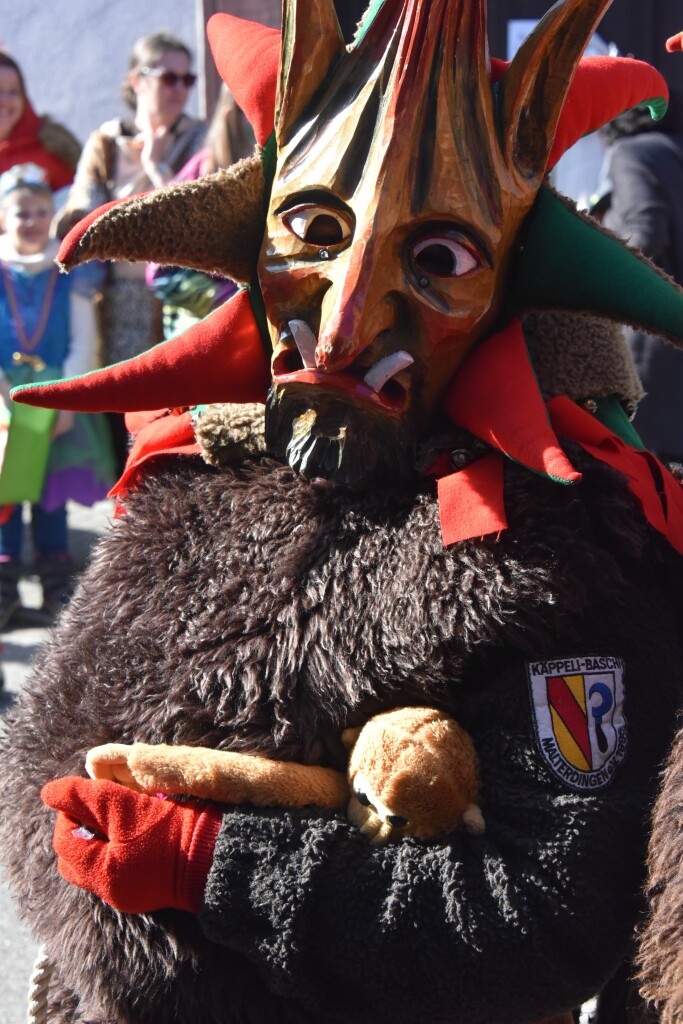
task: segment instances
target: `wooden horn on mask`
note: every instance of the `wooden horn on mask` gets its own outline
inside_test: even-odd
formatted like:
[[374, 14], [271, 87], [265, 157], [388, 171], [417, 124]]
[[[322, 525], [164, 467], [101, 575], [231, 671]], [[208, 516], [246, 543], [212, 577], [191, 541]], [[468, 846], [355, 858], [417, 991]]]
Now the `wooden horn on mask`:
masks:
[[282, 46], [280, 68], [280, 77], [276, 109], [276, 134], [279, 147], [283, 146], [299, 122], [304, 111], [332, 68], [347, 53], [333, 0], [285, 0], [283, 12]]
[[577, 65], [592, 34], [612, 0], [560, 0], [538, 24], [519, 50], [500, 83], [502, 112], [501, 125], [503, 136], [502, 143], [509, 167], [529, 191], [539, 186], [543, 177], [560, 115]]

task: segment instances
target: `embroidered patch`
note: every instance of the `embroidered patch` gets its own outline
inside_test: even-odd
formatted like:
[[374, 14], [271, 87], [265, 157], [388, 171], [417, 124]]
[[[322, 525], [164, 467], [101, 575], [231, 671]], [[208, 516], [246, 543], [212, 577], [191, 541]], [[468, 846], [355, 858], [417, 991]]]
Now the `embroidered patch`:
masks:
[[617, 657], [589, 656], [531, 663], [527, 664], [538, 741], [542, 756], [555, 775], [571, 788], [577, 790], [593, 790], [607, 786], [626, 753], [627, 734], [624, 710], [624, 661]]

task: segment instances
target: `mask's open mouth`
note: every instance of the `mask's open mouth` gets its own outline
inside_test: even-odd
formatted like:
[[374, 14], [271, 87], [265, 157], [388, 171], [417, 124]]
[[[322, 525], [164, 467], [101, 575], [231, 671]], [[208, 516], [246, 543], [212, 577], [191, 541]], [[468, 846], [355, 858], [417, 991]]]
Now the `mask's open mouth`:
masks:
[[385, 411], [396, 414], [401, 413], [408, 407], [410, 379], [405, 371], [415, 362], [406, 351], [398, 351], [382, 357], [372, 363], [367, 362], [367, 353], [362, 353], [358, 360], [338, 373], [331, 373], [317, 368], [314, 359], [315, 337], [306, 324], [301, 330], [302, 321], [291, 321], [281, 333], [280, 342], [272, 363], [272, 374], [274, 382], [279, 385], [294, 383], [318, 386], [380, 407]]

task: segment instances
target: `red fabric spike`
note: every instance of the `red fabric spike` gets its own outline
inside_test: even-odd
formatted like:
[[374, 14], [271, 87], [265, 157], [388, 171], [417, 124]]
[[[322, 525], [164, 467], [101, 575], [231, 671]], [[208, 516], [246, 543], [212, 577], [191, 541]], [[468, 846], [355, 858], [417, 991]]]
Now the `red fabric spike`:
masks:
[[[623, 112], [651, 100], [659, 99], [668, 100], [669, 92], [665, 80], [655, 68], [645, 62], [623, 57], [592, 56], [583, 58], [578, 65], [561, 114], [546, 169], [551, 170], [564, 153], [582, 137], [596, 130]], [[493, 58], [491, 62], [492, 80], [497, 82], [509, 67], [509, 63]]]
[[666, 50], [669, 52], [679, 52], [683, 50], [683, 32], [680, 32], [666, 40]]
[[443, 541], [446, 546], [465, 540], [500, 532], [508, 527], [504, 504], [504, 477], [502, 457], [495, 452], [476, 461], [470, 466], [442, 478], [437, 481], [439, 513]]
[[581, 476], [573, 467], [562, 450], [550, 424], [536, 378], [531, 367], [519, 319], [515, 318], [503, 330], [489, 338], [476, 348], [456, 374], [444, 401], [445, 411], [454, 422], [499, 451], [531, 469], [567, 483], [575, 483]]
[[109, 495], [117, 498], [117, 515], [123, 510], [120, 503], [127, 493], [136, 486], [141, 469], [153, 459], [166, 455], [199, 455], [201, 450], [195, 439], [191, 415], [189, 411], [177, 416], [165, 411], [161, 411], [144, 413], [144, 418], [138, 414], [133, 422], [133, 417], [126, 417], [126, 424], [135, 436], [123, 474], [112, 489]]
[[123, 412], [156, 408], [186, 407], [206, 403], [235, 402], [265, 402], [270, 379], [270, 370], [247, 290], [239, 292], [205, 319], [178, 336], [151, 348], [135, 358], [67, 380], [16, 388], [13, 395], [15, 401], [47, 408], [67, 409], [82, 412]]
[[217, 13], [210, 18], [207, 25], [207, 33], [212, 52], [218, 71], [252, 126], [259, 145], [264, 145], [273, 130], [280, 54], [281, 35], [278, 30], [224, 13]]

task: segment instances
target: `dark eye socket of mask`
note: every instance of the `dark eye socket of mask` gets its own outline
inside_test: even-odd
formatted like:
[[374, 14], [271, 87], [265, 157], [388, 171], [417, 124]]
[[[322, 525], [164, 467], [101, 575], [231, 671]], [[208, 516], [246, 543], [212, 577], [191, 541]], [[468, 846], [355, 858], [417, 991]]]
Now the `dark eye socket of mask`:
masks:
[[336, 247], [349, 240], [351, 233], [351, 228], [345, 217], [333, 210], [319, 205], [300, 205], [285, 214], [283, 218], [285, 224], [289, 231], [306, 244], [319, 247]]
[[416, 257], [416, 263], [420, 270], [439, 276], [453, 276], [456, 271], [456, 259], [451, 249], [445, 245], [438, 243], [432, 243], [421, 251]]
[[459, 277], [467, 274], [481, 266], [481, 260], [472, 249], [455, 238], [445, 234], [435, 232], [420, 239], [412, 245], [412, 257], [416, 271], [440, 278]]
[[309, 243], [323, 246], [340, 244], [344, 239], [344, 233], [342, 227], [338, 218], [328, 214], [320, 214], [315, 216], [308, 226], [304, 240]]

